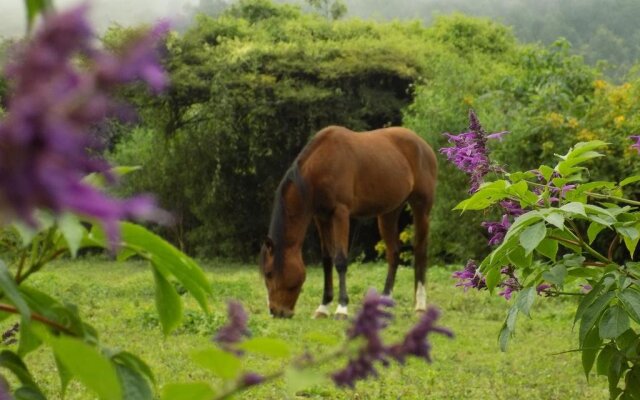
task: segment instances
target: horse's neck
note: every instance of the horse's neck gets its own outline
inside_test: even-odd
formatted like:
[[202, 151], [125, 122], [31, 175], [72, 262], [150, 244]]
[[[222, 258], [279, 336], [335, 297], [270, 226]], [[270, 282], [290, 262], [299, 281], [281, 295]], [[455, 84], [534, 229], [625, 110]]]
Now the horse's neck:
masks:
[[311, 209], [301, 195], [297, 188], [290, 186], [285, 194], [284, 227], [284, 244], [286, 249], [297, 251], [302, 247], [308, 227], [311, 222], [312, 216]]

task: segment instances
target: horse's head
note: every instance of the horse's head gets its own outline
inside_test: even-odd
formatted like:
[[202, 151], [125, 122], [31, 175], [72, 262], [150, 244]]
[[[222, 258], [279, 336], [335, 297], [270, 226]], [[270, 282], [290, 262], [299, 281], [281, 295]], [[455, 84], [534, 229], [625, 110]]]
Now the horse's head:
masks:
[[[301, 255], [288, 255], [287, 252], [283, 252], [281, 257], [276, 257], [274, 242], [268, 237], [262, 245], [260, 255], [260, 268], [265, 281], [268, 294], [268, 305], [271, 313], [274, 317], [287, 318], [293, 316], [294, 308], [306, 276], [304, 266]], [[279, 262], [275, 260], [279, 258]]]

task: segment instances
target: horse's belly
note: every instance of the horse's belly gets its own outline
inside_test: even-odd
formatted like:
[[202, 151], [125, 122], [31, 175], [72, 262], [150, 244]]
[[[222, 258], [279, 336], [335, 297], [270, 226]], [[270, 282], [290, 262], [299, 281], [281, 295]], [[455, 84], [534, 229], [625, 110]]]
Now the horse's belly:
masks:
[[351, 210], [352, 215], [358, 217], [367, 217], [385, 214], [394, 210], [401, 206], [407, 199], [411, 191], [411, 183], [402, 179], [392, 182], [372, 182], [368, 185], [362, 185], [355, 191], [354, 199]]

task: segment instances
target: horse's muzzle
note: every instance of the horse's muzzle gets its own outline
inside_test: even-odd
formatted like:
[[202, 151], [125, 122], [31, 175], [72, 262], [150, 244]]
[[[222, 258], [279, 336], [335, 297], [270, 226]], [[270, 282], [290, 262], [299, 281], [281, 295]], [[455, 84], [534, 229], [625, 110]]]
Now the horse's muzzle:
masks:
[[270, 307], [270, 312], [273, 317], [278, 318], [291, 318], [294, 314], [293, 310], [277, 309]]

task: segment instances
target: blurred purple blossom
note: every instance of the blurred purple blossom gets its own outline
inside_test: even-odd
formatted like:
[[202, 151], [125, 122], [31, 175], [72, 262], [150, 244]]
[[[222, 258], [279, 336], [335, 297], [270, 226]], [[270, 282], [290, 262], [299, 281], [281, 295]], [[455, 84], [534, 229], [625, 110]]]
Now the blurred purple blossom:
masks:
[[468, 260], [468, 261], [463, 270], [454, 272], [451, 277], [458, 279], [460, 281], [455, 285], [464, 287], [465, 292], [469, 288], [483, 289], [487, 288], [485, 279], [480, 272], [476, 263], [475, 260]]
[[437, 309], [430, 307], [422, 316], [420, 320], [406, 335], [402, 343], [391, 347], [390, 352], [399, 362], [404, 363], [406, 356], [411, 355], [424, 359], [428, 362], [432, 361], [430, 354], [431, 346], [426, 337], [431, 333], [438, 333], [449, 337], [453, 337], [452, 331], [443, 327], [435, 326], [435, 322], [439, 319], [440, 313]]
[[244, 374], [241, 378], [241, 386], [244, 387], [248, 387], [260, 384], [264, 381], [264, 376], [261, 375], [256, 373], [250, 372]]
[[10, 393], [9, 386], [6, 380], [3, 375], [2, 377], [0, 374], [0, 400], [13, 400], [13, 396]]
[[584, 293], [588, 293], [594, 288], [591, 285], [587, 284], [583, 284], [579, 286], [581, 286], [583, 294]]
[[223, 349], [236, 353], [240, 353], [238, 350], [233, 348], [233, 346], [241, 341], [245, 337], [249, 336], [249, 332], [247, 327], [248, 317], [246, 312], [240, 302], [232, 300], [228, 302], [228, 317], [229, 321], [226, 325], [219, 329], [214, 338], [214, 341], [218, 343]]
[[[83, 5], [62, 13], [52, 13], [45, 16], [41, 27], [30, 40], [17, 49], [5, 71], [11, 85], [12, 93], [8, 100], [6, 117], [0, 123], [0, 203], [4, 214], [17, 217], [32, 225], [36, 224], [32, 213], [39, 207], [58, 213], [69, 211], [99, 220], [105, 228], [112, 246], [118, 242], [118, 221], [129, 217], [152, 218], [159, 215], [150, 197], [139, 197], [127, 200], [114, 199], [82, 180], [86, 174], [97, 171], [108, 174], [109, 166], [105, 161], [94, 158], [87, 154], [99, 146], [88, 133], [91, 127], [100, 122], [112, 112], [116, 106], [109, 96], [115, 86], [140, 79], [157, 91], [168, 83], [160, 65], [154, 46], [168, 26], [160, 25], [115, 56], [95, 48], [95, 37], [87, 18], [87, 6]], [[87, 68], [78, 68], [77, 55], [86, 60]]]
[[633, 135], [628, 138], [637, 142], [635, 143], [629, 147], [636, 149], [640, 155], [640, 135]]
[[444, 154], [448, 160], [454, 163], [456, 167], [470, 176], [471, 182], [469, 193], [473, 193], [477, 191], [485, 175], [491, 171], [502, 171], [498, 167], [492, 166], [488, 157], [488, 150], [486, 146], [487, 139], [501, 138], [506, 132], [501, 132], [490, 135], [486, 134], [473, 110], [469, 110], [469, 131], [458, 135], [444, 134], [448, 137], [448, 141], [454, 146], [441, 148], [440, 152]]
[[379, 295], [374, 289], [370, 289], [365, 298], [363, 306], [352, 325], [346, 333], [350, 340], [361, 337], [367, 342], [360, 348], [356, 357], [350, 359], [346, 367], [332, 374], [332, 379], [337, 386], [354, 387], [357, 381], [372, 376], [378, 376], [374, 363], [379, 362], [385, 367], [389, 365], [389, 357], [403, 363], [407, 356], [413, 355], [431, 362], [430, 351], [431, 347], [427, 337], [432, 332], [443, 334], [449, 337], [453, 336], [452, 332], [444, 328], [434, 325], [439, 316], [439, 312], [431, 307], [424, 313], [421, 319], [405, 336], [401, 342], [388, 346], [384, 344], [380, 335], [382, 330], [386, 328], [392, 317], [385, 309], [394, 305], [393, 301], [387, 297]]
[[551, 287], [553, 287], [549, 284], [541, 284], [536, 287], [536, 291], [538, 295], [542, 295], [549, 296], [551, 295]]
[[491, 246], [493, 246], [501, 244], [508, 230], [511, 225], [507, 214], [502, 216], [502, 220], [497, 222], [492, 222], [486, 221], [481, 223], [481, 226], [485, 227], [491, 236], [488, 243]]

